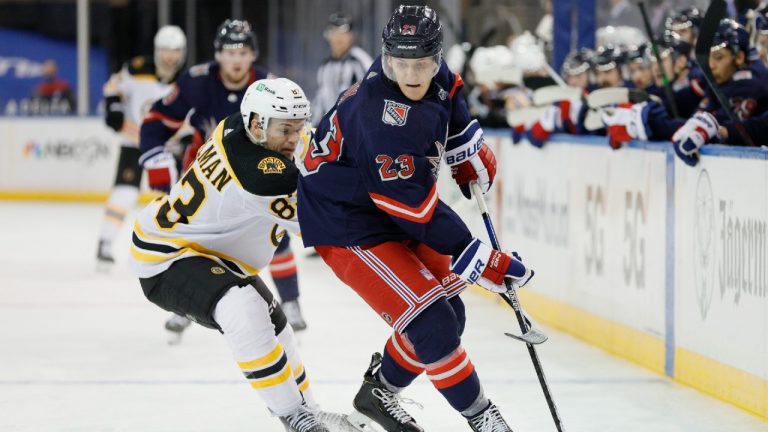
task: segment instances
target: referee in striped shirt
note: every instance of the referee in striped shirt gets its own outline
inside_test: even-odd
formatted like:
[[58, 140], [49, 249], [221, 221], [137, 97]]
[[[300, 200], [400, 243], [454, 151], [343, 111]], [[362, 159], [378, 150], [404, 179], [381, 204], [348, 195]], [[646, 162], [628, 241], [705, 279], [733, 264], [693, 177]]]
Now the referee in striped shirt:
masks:
[[324, 32], [324, 36], [331, 49], [331, 57], [325, 60], [318, 69], [317, 76], [318, 90], [311, 104], [313, 125], [317, 126], [323, 115], [333, 107], [339, 94], [356, 82], [362, 80], [372, 62], [371, 56], [359, 47], [354, 45], [355, 41], [355, 35], [351, 16], [343, 13], [335, 13], [330, 15], [328, 25]]

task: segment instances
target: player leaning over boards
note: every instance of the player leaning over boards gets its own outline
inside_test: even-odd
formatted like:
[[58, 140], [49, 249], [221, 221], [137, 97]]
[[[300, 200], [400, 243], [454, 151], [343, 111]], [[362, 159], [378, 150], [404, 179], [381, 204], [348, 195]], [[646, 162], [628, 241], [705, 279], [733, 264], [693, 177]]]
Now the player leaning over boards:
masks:
[[469, 281], [492, 291], [504, 292], [504, 278], [510, 278], [515, 286], [523, 286], [534, 273], [513, 256], [492, 249], [472, 235], [460, 218], [436, 196], [436, 178], [441, 160], [445, 158], [464, 194], [469, 198], [469, 181], [478, 181], [485, 192], [490, 188], [496, 171], [494, 155], [484, 143], [482, 129], [470, 117], [461, 93], [462, 80], [450, 72], [442, 59], [442, 28], [433, 9], [422, 6], [399, 6], [384, 29], [382, 55], [377, 58], [362, 81], [346, 91], [321, 121], [302, 164], [299, 182], [299, 217], [305, 245], [314, 247], [341, 280], [354, 289], [395, 332], [386, 343], [383, 357], [376, 352], [353, 403], [356, 410], [350, 418], [357, 427], [374, 421], [389, 431], [423, 431], [413, 418], [399, 404], [399, 393], [423, 372], [454, 409], [465, 417], [473, 431], [511, 431], [495, 405], [486, 398], [474, 367], [460, 341], [465, 322], [464, 305], [458, 295]]
[[139, 127], [151, 104], [156, 100], [166, 95], [176, 80], [183, 64], [186, 48], [186, 36], [178, 26], [164, 26], [159, 29], [154, 38], [154, 55], [151, 59], [143, 56], [136, 57], [124, 65], [120, 71], [112, 75], [104, 87], [106, 124], [120, 134], [120, 152], [115, 182], [105, 207], [104, 217], [100, 230], [97, 257], [100, 267], [104, 269], [114, 263], [112, 252], [112, 243], [117, 236], [127, 213], [132, 209], [138, 199], [141, 176], [139, 165]]
[[[170, 94], [153, 105], [140, 130], [141, 165], [147, 170], [150, 185], [153, 189], [166, 190], [176, 181], [177, 174], [176, 161], [164, 148], [164, 144], [184, 122], [185, 117], [190, 116], [189, 121], [195, 131], [196, 138], [185, 156], [184, 168], [190, 163], [203, 140], [209, 137], [217, 123], [237, 111], [247, 87], [256, 80], [269, 77], [266, 71], [255, 64], [259, 52], [255, 35], [247, 21], [227, 19], [219, 26], [214, 40], [215, 60], [193, 66], [178, 79], [175, 87]], [[289, 241], [290, 237], [285, 235], [269, 267], [286, 315], [295, 331], [307, 328], [298, 304], [299, 292], [296, 265]], [[166, 322], [166, 329], [171, 332], [171, 342], [177, 341], [189, 322], [185, 317], [174, 316]]]
[[191, 166], [166, 196], [156, 199], [140, 212], [136, 221], [131, 250], [132, 266], [148, 299], [165, 310], [190, 317], [200, 324], [221, 331], [250, 385], [257, 390], [273, 414], [279, 417], [290, 431], [305, 432], [329, 431], [320, 421], [343, 424], [341, 416], [317, 412], [307, 376], [296, 346], [294, 335], [281, 308], [257, 274], [266, 267], [286, 230], [298, 233], [295, 196], [298, 173], [292, 155], [305, 135], [305, 126], [310, 116], [310, 105], [301, 88], [287, 78], [259, 80], [248, 87], [238, 112], [220, 122], [209, 139], [201, 148]]

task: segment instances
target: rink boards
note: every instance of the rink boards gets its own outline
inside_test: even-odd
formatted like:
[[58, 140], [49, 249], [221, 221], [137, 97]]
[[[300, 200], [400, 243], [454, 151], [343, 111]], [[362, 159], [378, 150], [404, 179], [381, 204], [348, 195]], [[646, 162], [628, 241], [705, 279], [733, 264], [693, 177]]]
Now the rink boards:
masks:
[[[496, 148], [501, 178], [493, 195], [496, 223], [504, 248], [519, 251], [537, 272], [534, 282], [521, 294], [526, 306], [538, 319], [621, 356], [736, 405], [768, 420], [768, 231], [768, 150], [706, 146], [701, 161], [694, 169], [679, 161], [668, 143], [633, 143], [618, 151], [611, 150], [604, 138], [558, 136], [541, 150], [526, 143], [513, 145], [506, 132], [490, 131], [488, 139]], [[467, 217], [477, 213], [473, 208], [461, 207]]]
[[[557, 136], [541, 150], [526, 143], [513, 145], [506, 131], [489, 131], [486, 136], [496, 151], [500, 169], [490, 200], [503, 248], [519, 251], [537, 272], [534, 281], [520, 293], [526, 308], [539, 320], [646, 367], [718, 397], [768, 420], [768, 211], [768, 150], [706, 146], [699, 166], [692, 169], [677, 159], [667, 143], [635, 143], [613, 152], [603, 138]], [[104, 200], [112, 183], [119, 149], [117, 136], [98, 118], [0, 118], [0, 198], [37, 199]], [[441, 179], [441, 198], [460, 212], [479, 236], [485, 233], [474, 203], [463, 198], [444, 169]]]

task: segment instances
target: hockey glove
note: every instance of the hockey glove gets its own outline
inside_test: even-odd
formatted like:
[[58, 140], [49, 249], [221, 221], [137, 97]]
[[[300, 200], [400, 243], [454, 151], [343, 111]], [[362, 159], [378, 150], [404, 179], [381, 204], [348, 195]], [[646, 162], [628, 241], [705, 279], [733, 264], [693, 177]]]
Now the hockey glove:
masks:
[[463, 195], [468, 199], [472, 198], [470, 186], [470, 182], [477, 181], [481, 188], [483, 193], [487, 193], [492, 185], [496, 172], [496, 159], [491, 149], [484, 143], [483, 143], [479, 150], [467, 159], [451, 166], [452, 176], [460, 188]]
[[649, 106], [647, 102], [644, 102], [636, 104], [622, 103], [615, 108], [607, 108], [601, 112], [601, 118], [606, 127], [610, 145], [614, 149], [619, 149], [624, 144], [633, 140], [638, 140], [645, 141], [649, 139], [648, 112]]
[[176, 159], [171, 153], [163, 151], [147, 159], [143, 165], [147, 173], [148, 182], [151, 189], [165, 192], [169, 192], [172, 186], [178, 179], [178, 171]]
[[546, 109], [539, 119], [532, 126], [526, 133], [525, 136], [531, 144], [539, 148], [541, 148], [558, 127], [558, 121], [561, 117], [559, 105], [552, 105]]
[[698, 161], [698, 151], [703, 145], [718, 136], [719, 124], [714, 116], [708, 112], [704, 111], [699, 111], [691, 118], [687, 120], [685, 124], [676, 131], [672, 138], [675, 152], [684, 162], [690, 166], [695, 166]]
[[525, 266], [517, 253], [510, 254], [495, 250], [478, 239], [474, 239], [460, 255], [453, 260], [450, 267], [451, 271], [457, 274], [466, 282], [477, 284], [490, 291], [498, 293], [503, 293], [507, 291], [504, 282], [505, 277], [511, 281], [513, 289], [517, 289], [525, 285], [534, 276], [534, 271]]
[[124, 107], [120, 97], [115, 95], [105, 97], [105, 122], [107, 126], [118, 132], [122, 130], [124, 123]]

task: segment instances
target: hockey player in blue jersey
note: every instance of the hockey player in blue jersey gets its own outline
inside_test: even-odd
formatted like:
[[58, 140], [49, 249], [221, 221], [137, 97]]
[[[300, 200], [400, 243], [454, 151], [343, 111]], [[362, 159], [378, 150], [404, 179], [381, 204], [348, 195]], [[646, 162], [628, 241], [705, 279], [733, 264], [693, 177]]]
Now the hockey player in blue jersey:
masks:
[[[195, 131], [193, 143], [186, 151], [183, 165], [185, 169], [193, 161], [198, 148], [211, 133], [219, 121], [238, 111], [242, 99], [248, 86], [257, 80], [272, 76], [264, 69], [254, 64], [259, 53], [255, 35], [247, 21], [228, 19], [219, 26], [214, 40], [215, 60], [194, 66], [181, 75], [175, 86], [167, 96], [153, 104], [140, 129], [140, 163], [147, 172], [149, 184], [153, 189], [167, 191], [178, 179], [177, 159], [164, 147], [165, 143], [182, 125], [190, 112], [189, 121]], [[283, 308], [294, 330], [302, 330], [307, 327], [300, 310], [298, 300], [299, 294], [296, 263], [290, 246], [289, 237], [285, 236], [275, 253], [270, 270], [282, 302]], [[186, 318], [174, 316], [166, 324], [174, 343], [190, 322]]]
[[[696, 165], [698, 150], [706, 142], [722, 142], [735, 145], [748, 145], [737, 131], [737, 126], [732, 122], [709, 87], [697, 111], [690, 119], [671, 119], [664, 108], [655, 103], [639, 104], [627, 109], [617, 109], [610, 117], [609, 122], [623, 116], [624, 139], [672, 140], [676, 151], [683, 161], [691, 165]], [[730, 19], [724, 19], [720, 24], [715, 34], [708, 63], [718, 87], [730, 104], [729, 108], [746, 128], [753, 142], [758, 144], [766, 142], [758, 133], [768, 110], [768, 85], [756, 76], [747, 58], [749, 50], [749, 36], [744, 27]], [[614, 127], [613, 131], [622, 130]]]
[[354, 401], [355, 412], [349, 417], [359, 426], [375, 422], [388, 431], [424, 431], [400, 405], [399, 392], [424, 372], [448, 403], [468, 421], [472, 431], [511, 431], [496, 406], [485, 396], [477, 372], [460, 342], [465, 322], [464, 305], [458, 295], [468, 283], [476, 283], [494, 292], [504, 292], [504, 278], [509, 278], [516, 287], [524, 285], [534, 273], [512, 255], [495, 250], [473, 236], [457, 214], [437, 197], [436, 178], [444, 158], [465, 195], [470, 198], [469, 183], [476, 180], [485, 192], [490, 188], [496, 171], [495, 158], [483, 139], [483, 133], [477, 121], [471, 119], [461, 93], [462, 80], [442, 62], [442, 28], [433, 9], [423, 6], [399, 6], [384, 29], [382, 55], [376, 59], [363, 80], [347, 90], [323, 118], [301, 162], [298, 195], [299, 221], [305, 246], [313, 246], [341, 280], [352, 288], [394, 332], [385, 344], [383, 356], [376, 352]]

